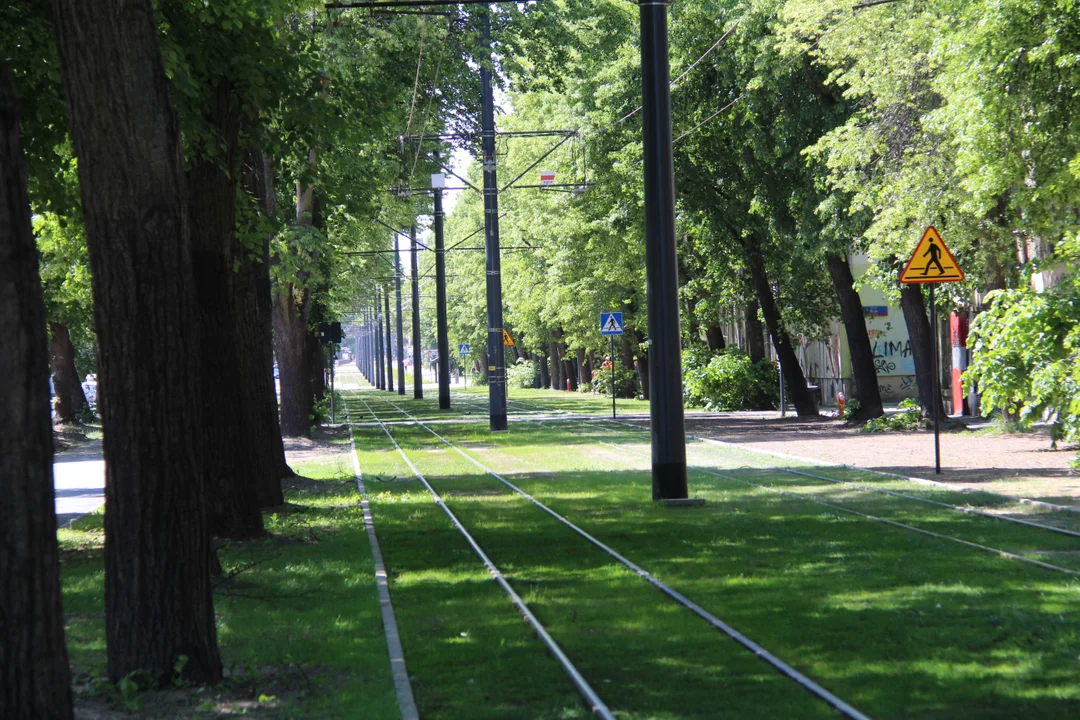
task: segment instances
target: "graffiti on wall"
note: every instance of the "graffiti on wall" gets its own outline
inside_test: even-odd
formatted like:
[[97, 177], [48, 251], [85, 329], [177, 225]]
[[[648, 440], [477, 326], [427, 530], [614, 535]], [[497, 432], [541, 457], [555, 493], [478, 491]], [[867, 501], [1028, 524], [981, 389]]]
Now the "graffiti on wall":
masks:
[[906, 333], [906, 328], [895, 330], [887, 323], [884, 329], [869, 329], [876, 372], [880, 376], [914, 375], [915, 370], [910, 341]]

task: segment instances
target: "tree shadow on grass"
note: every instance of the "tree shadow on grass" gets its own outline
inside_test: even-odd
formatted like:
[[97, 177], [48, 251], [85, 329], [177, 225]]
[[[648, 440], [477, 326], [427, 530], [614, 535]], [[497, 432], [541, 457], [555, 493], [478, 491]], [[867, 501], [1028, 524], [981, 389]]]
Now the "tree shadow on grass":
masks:
[[[1080, 670], [1074, 661], [1080, 637], [1080, 610], [1075, 579], [798, 501], [727, 483], [695, 482], [695, 493], [709, 497], [706, 508], [676, 510], [651, 503], [645, 472], [516, 474], [507, 477], [588, 530], [861, 709], [877, 717], [1065, 717], [1080, 711]], [[672, 605], [628, 571], [612, 570], [612, 561], [544, 513], [522, 501], [477, 494], [447, 500], [591, 679], [614, 679], [615, 709], [674, 717], [747, 716], [803, 717], [820, 704], [798, 690], [792, 696], [779, 689], [791, 684], [689, 612]], [[936, 532], [969, 531], [968, 518], [942, 519], [934, 511], [929, 518]], [[449, 531], [429, 540], [433, 552], [460, 544]], [[404, 518], [380, 524], [391, 537], [409, 533]], [[428, 477], [438, 490], [443, 479]]]

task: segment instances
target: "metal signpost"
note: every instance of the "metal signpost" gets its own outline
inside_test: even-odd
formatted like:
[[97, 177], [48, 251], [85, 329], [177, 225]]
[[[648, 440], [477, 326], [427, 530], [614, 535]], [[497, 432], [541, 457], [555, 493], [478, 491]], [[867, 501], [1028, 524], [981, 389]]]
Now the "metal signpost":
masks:
[[964, 274], [955, 258], [944, 242], [935, 227], [929, 225], [900, 276], [900, 282], [908, 284], [929, 284], [929, 309], [932, 341], [931, 345], [932, 397], [930, 402], [933, 416], [934, 435], [935, 473], [941, 475], [940, 452], [940, 410], [942, 406], [938, 360], [938, 340], [935, 295], [935, 285], [939, 283], [958, 282], [965, 280]]
[[464, 388], [467, 389], [467, 369], [464, 365], [464, 357], [468, 356], [470, 352], [470, 344], [459, 344], [459, 354], [463, 357], [462, 366], [462, 375], [464, 383]]
[[611, 388], [612, 398], [612, 418], [616, 419], [616, 387], [615, 364], [615, 336], [619, 336], [623, 335], [623, 314], [620, 312], [600, 313], [600, 327], [601, 335], [610, 337], [610, 356], [612, 384]]

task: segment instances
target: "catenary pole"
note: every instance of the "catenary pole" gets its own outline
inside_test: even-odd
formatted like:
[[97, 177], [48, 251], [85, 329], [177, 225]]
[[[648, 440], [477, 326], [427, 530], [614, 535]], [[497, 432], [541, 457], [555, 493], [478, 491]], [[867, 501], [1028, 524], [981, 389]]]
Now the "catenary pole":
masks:
[[489, 426], [492, 431], [503, 431], [507, 429], [507, 417], [505, 393], [505, 368], [503, 331], [500, 243], [499, 237], [497, 167], [492, 79], [493, 58], [491, 49], [489, 5], [482, 17], [482, 59], [480, 66], [482, 113], [483, 192], [484, 198], [487, 309], [487, 341], [489, 393]]
[[404, 349], [401, 281], [403, 272], [397, 240], [397, 235], [393, 235], [394, 255], [395, 281], [396, 313], [396, 345], [398, 380], [397, 393], [404, 397], [405, 391]]
[[[438, 401], [440, 410], [447, 410], [451, 408], [450, 393], [448, 328], [446, 292], [446, 282], [444, 234], [443, 189], [434, 187], [434, 218], [437, 324], [438, 380]], [[439, 162], [439, 152], [436, 148], [435, 153], [436, 162]]]
[[639, 5], [641, 46], [644, 192], [650, 388], [650, 423], [652, 446], [652, 492], [654, 500], [683, 499], [688, 497], [682, 382], [672, 147], [671, 132], [670, 77], [666, 0], [640, 0]]
[[412, 313], [412, 328], [414, 399], [423, 399], [422, 381], [422, 364], [421, 359], [422, 355], [420, 331], [420, 305], [418, 255], [418, 250], [415, 223], [410, 230]]
[[375, 301], [375, 324], [374, 328], [375, 346], [375, 383], [376, 389], [381, 390], [384, 388], [382, 359], [382, 326], [381, 322], [382, 312], [379, 292], [376, 288]]
[[385, 379], [386, 377], [385, 389], [390, 392], [394, 392], [392, 339], [391, 330], [392, 317], [390, 309], [389, 288], [383, 291], [386, 329], [385, 348], [386, 357], [384, 365]]

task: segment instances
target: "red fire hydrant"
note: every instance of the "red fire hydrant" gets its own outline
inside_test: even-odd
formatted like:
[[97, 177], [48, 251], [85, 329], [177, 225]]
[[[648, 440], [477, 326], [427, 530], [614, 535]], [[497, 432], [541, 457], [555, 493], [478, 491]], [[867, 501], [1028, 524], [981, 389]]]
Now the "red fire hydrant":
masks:
[[571, 381], [568, 377], [566, 380], [566, 391], [571, 391]]
[[838, 392], [837, 398], [839, 409], [839, 413], [842, 418], [844, 413], [845, 401], [845, 396], [843, 392]]

